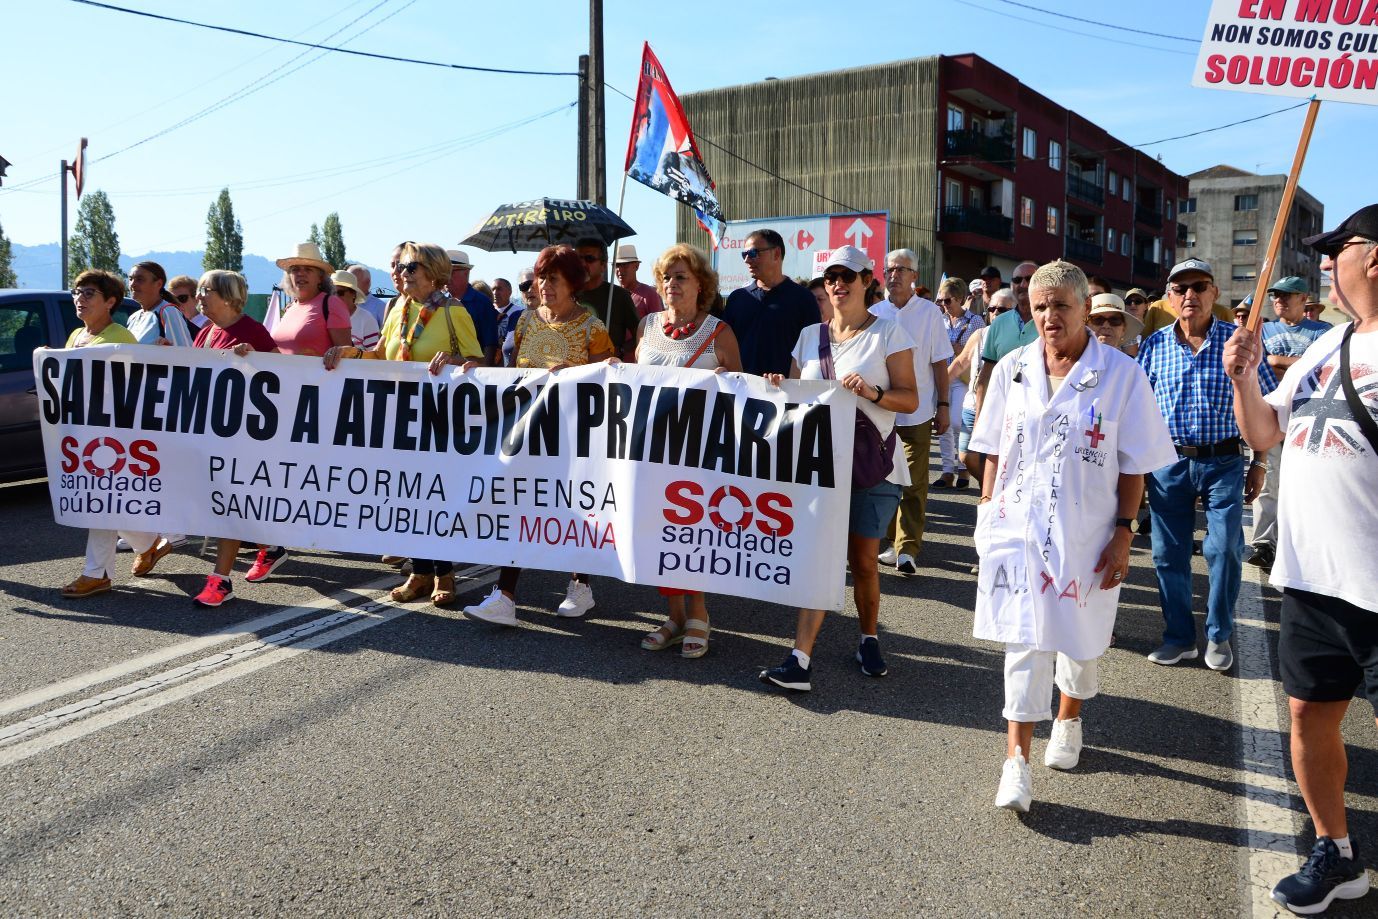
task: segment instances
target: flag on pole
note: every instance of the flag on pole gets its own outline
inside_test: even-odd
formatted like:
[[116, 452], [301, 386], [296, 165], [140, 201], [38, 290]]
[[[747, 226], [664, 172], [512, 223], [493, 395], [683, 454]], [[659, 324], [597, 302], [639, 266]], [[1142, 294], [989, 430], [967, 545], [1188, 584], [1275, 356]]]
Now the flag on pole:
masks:
[[725, 217], [716, 196], [714, 184], [703, 162], [682, 106], [648, 43], [644, 43], [640, 77], [624, 169], [629, 177], [694, 208], [699, 224], [709, 233], [716, 250]]

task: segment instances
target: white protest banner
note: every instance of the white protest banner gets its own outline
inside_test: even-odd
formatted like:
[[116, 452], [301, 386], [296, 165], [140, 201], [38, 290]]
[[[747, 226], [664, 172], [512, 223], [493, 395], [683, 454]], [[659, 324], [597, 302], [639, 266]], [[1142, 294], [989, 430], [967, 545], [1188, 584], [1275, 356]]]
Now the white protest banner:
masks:
[[557, 372], [491, 369], [430, 375], [423, 363], [349, 360], [327, 372], [318, 359], [131, 345], [35, 351], [34, 362], [52, 501], [58, 523], [81, 527], [195, 534], [374, 555], [379, 553], [608, 575], [630, 582], [745, 596], [792, 606], [838, 609], [843, 601], [845, 526], [849, 503], [855, 397], [834, 383], [791, 381], [778, 389], [753, 376], [621, 364], [573, 368]]
[[1213, 0], [1192, 83], [1198, 87], [1347, 102], [1378, 104], [1378, 4], [1371, 0]]

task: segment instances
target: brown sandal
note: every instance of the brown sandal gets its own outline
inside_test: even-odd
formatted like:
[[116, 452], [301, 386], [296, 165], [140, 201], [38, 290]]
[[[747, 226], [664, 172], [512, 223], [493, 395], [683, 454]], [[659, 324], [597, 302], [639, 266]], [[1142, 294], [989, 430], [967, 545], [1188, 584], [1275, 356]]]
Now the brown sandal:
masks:
[[443, 575], [435, 577], [435, 585], [431, 595], [431, 603], [436, 606], [444, 606], [454, 603], [456, 599], [454, 573]]
[[394, 602], [403, 603], [412, 602], [432, 589], [434, 582], [433, 577], [412, 574], [409, 576], [406, 582], [390, 591], [390, 597]]

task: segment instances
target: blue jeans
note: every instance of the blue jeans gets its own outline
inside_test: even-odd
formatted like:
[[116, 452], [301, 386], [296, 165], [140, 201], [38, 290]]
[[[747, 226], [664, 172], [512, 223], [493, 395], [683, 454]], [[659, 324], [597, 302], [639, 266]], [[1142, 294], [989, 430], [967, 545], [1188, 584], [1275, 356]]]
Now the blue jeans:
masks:
[[1202, 548], [1209, 567], [1209, 592], [1207, 601], [1206, 634], [1209, 641], [1219, 643], [1232, 637], [1234, 609], [1241, 585], [1243, 545], [1242, 519], [1245, 464], [1242, 455], [1198, 459], [1184, 458], [1145, 477], [1152, 520], [1152, 548], [1165, 624], [1163, 643], [1184, 647], [1196, 647], [1197, 641], [1192, 609], [1192, 552], [1196, 498], [1200, 496], [1207, 520], [1207, 534]]

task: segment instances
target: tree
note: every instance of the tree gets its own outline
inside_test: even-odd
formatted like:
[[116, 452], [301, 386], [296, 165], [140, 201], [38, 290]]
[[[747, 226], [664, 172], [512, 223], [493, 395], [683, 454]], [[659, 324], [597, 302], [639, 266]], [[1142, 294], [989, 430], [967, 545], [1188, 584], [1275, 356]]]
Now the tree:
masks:
[[228, 188], [224, 188], [208, 210], [206, 247], [203, 259], [203, 268], [207, 271], [217, 269], [243, 272], [243, 241], [241, 224], [235, 217]]
[[70, 259], [69, 276], [74, 276], [87, 268], [101, 269], [119, 274], [121, 270], [119, 265], [120, 247], [114, 224], [115, 218], [108, 196], [100, 189], [84, 197], [79, 207], [75, 227], [69, 243]]
[[325, 260], [334, 266], [335, 270], [342, 270], [348, 267], [345, 244], [343, 239], [341, 223], [337, 212], [333, 212], [325, 218], [323, 229], [322, 253]]
[[14, 288], [18, 286], [17, 276], [12, 267], [12, 246], [10, 241], [5, 235], [1, 226], [0, 229], [0, 289], [7, 288]]
[[317, 245], [318, 248], [323, 248], [323, 242], [320, 230], [317, 224], [313, 223], [310, 228], [310, 232], [308, 236], [308, 241]]

